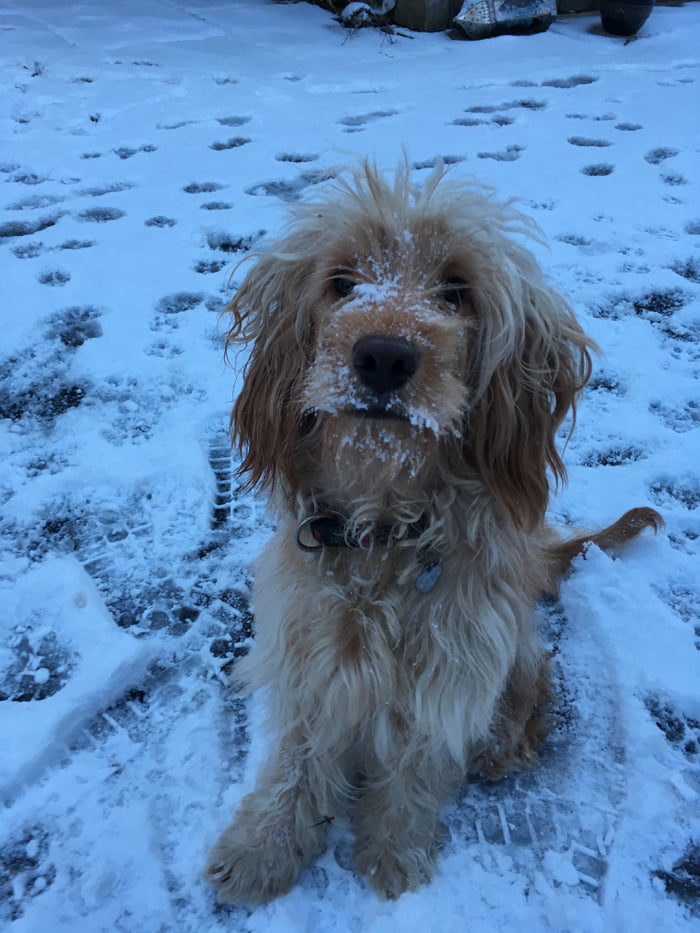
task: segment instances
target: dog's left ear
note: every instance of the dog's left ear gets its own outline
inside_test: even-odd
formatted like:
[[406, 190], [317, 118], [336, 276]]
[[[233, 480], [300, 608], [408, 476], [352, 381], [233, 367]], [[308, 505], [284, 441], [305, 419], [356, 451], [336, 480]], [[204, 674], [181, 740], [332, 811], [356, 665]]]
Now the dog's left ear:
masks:
[[490, 280], [490, 286], [475, 291], [474, 302], [479, 325], [471, 368], [476, 405], [469, 414], [465, 439], [468, 451], [489, 490], [500, 501], [517, 525], [530, 531], [543, 520], [549, 496], [549, 470], [557, 483], [566, 479], [566, 470], [555, 444], [558, 429], [569, 410], [575, 420], [576, 399], [592, 372], [590, 351], [598, 348], [584, 333], [564, 299], [542, 281], [538, 266], [529, 252], [517, 250]]

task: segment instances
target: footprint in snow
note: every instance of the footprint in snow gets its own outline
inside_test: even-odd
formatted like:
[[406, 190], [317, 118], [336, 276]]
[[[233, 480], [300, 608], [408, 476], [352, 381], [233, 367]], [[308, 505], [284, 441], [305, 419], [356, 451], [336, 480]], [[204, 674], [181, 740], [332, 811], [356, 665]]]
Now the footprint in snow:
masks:
[[239, 253], [246, 252], [252, 248], [258, 240], [262, 238], [267, 231], [261, 230], [254, 234], [244, 235], [238, 235], [232, 234], [227, 231], [208, 231], [206, 235], [206, 240], [209, 248], [216, 251], [226, 253]]
[[472, 117], [459, 117], [450, 122], [450, 125], [470, 127], [478, 126], [486, 124], [488, 121]]
[[623, 397], [626, 393], [626, 391], [616, 374], [604, 370], [593, 375], [587, 384], [585, 391], [593, 393], [606, 393], [618, 397]]
[[301, 172], [296, 179], [276, 179], [258, 184], [246, 189], [246, 194], [257, 196], [273, 196], [285, 201], [293, 201], [299, 199], [302, 191], [309, 187], [328, 180], [334, 176], [326, 172], [316, 171]]
[[481, 159], [489, 159], [504, 162], [510, 162], [518, 160], [525, 147], [517, 145], [509, 145], [504, 150], [493, 152], [481, 152], [477, 153], [477, 157]]
[[302, 153], [284, 152], [276, 155], [275, 159], [280, 162], [301, 163], [307, 163], [317, 161], [321, 156], [317, 153]]
[[64, 216], [62, 212], [57, 214], [47, 215], [38, 219], [30, 221], [10, 221], [0, 224], [0, 238], [9, 238], [14, 237], [29, 236], [53, 226]]
[[216, 141], [210, 144], [209, 148], [215, 151], [224, 151], [236, 148], [239, 148], [251, 142], [252, 140], [246, 137], [233, 137], [223, 141]]
[[363, 130], [368, 123], [387, 118], [399, 113], [399, 111], [393, 110], [384, 110], [355, 115], [350, 115], [335, 121], [347, 128], [343, 132], [359, 132]]
[[593, 84], [599, 80], [597, 76], [585, 75], [573, 75], [568, 78], [547, 80], [542, 82], [541, 86], [563, 89], [568, 89], [585, 85]]
[[31, 186], [35, 186], [43, 183], [49, 180], [48, 176], [44, 176], [31, 172], [19, 172], [11, 177], [11, 181], [17, 183]]
[[151, 153], [157, 151], [157, 146], [151, 144], [147, 144], [136, 148], [125, 146], [119, 147], [112, 150], [120, 159], [125, 160], [130, 158], [140, 152]]
[[246, 124], [251, 120], [251, 116], [227, 116], [225, 117], [217, 118], [217, 122], [222, 126], [237, 127]]
[[[700, 765], [700, 719], [679, 709], [672, 701], [655, 694], [651, 694], [645, 698], [645, 705], [651, 717], [668, 742], [675, 747], [690, 761]], [[697, 619], [700, 608], [700, 592], [684, 587], [677, 587], [665, 595], [674, 610], [686, 621]]]
[[95, 245], [96, 241], [92, 240], [85, 240], [71, 239], [65, 241], [57, 246], [55, 249], [73, 251], [89, 248]]
[[211, 193], [222, 190], [227, 186], [216, 182], [206, 181], [208, 182], [192, 182], [183, 187], [183, 191], [190, 194]]
[[538, 210], [551, 211], [555, 209], [557, 205], [557, 201], [549, 199], [551, 200], [537, 201], [533, 201], [533, 200], [526, 202], [528, 207], [534, 210]]
[[[683, 175], [679, 173], [667, 173], [665, 174], [661, 173], [661, 179], [664, 184], [674, 187], [684, 186], [689, 184], [689, 180]], [[680, 203], [678, 199], [673, 199], [673, 203]]]
[[100, 223], [104, 223], [116, 220], [126, 216], [126, 212], [118, 208], [110, 207], [103, 207], [101, 208], [92, 208], [84, 210], [77, 214], [78, 220], [85, 222]]
[[649, 405], [649, 410], [660, 419], [668, 428], [677, 433], [685, 433], [700, 427], [700, 402], [695, 399], [691, 399], [678, 406], [672, 406], [659, 401], [653, 402]]
[[175, 130], [198, 122], [194, 120], [182, 120], [172, 123], [164, 123], [160, 122], [156, 123], [156, 128], [160, 130]]
[[78, 656], [52, 631], [42, 632], [42, 625], [36, 624], [35, 631], [29, 634], [18, 632], [11, 634], [5, 645], [7, 659], [0, 675], [0, 701], [20, 702], [41, 701], [58, 693], [68, 681], [77, 664]]
[[81, 405], [93, 388], [86, 382], [75, 382], [71, 372], [71, 360], [75, 350], [87, 340], [102, 336], [102, 329], [99, 322], [100, 312], [92, 306], [73, 306], [56, 313], [49, 318], [44, 329], [42, 341], [0, 363], [0, 417], [8, 419], [32, 432], [37, 422], [49, 427], [64, 413]]
[[[150, 326], [150, 330], [160, 335], [146, 350], [147, 355], [169, 358], [183, 355], [184, 349], [168, 340], [180, 326], [180, 315], [203, 305], [207, 311], [217, 313], [221, 310], [223, 303], [220, 297], [199, 292], [179, 292], [163, 297], [156, 305], [156, 315]], [[195, 271], [205, 272], [205, 268], [199, 269], [195, 267]], [[217, 342], [217, 350], [221, 344]]]
[[602, 177], [610, 175], [614, 172], [614, 165], [610, 163], [595, 163], [582, 167], [580, 170], [582, 174], [594, 177]]
[[649, 321], [653, 324], [663, 324], [675, 313], [693, 301], [694, 295], [680, 287], [673, 287], [644, 292], [635, 296], [627, 292], [611, 295], [604, 300], [593, 306], [592, 311], [594, 317], [605, 318], [620, 320], [629, 315], [635, 315]]
[[572, 145], [579, 147], [584, 147], [603, 148], [613, 145], [610, 141], [602, 139], [577, 136], [568, 137], [568, 142]]
[[45, 331], [45, 336], [51, 340], [59, 340], [66, 347], [74, 349], [82, 345], [88, 340], [100, 337], [103, 333], [102, 327], [99, 321], [101, 312], [93, 306], [74, 306], [65, 309], [52, 316]]
[[[615, 114], [609, 113], [591, 116], [589, 114], [578, 112], [572, 112], [565, 115], [567, 119], [583, 120], [590, 119], [597, 122], [608, 122], [616, 119]], [[611, 143], [603, 143], [609, 145]]]
[[102, 185], [84, 189], [78, 192], [79, 196], [100, 197], [112, 193], [116, 193], [134, 188], [135, 184], [131, 182], [119, 181], [118, 182], [108, 183]]
[[632, 306], [635, 314], [655, 323], [659, 323], [692, 302], [694, 298], [693, 294], [681, 288], [666, 288], [647, 292], [634, 299]]
[[146, 226], [163, 228], [175, 226], [177, 222], [175, 219], [167, 217], [163, 215], [158, 215], [147, 219], [143, 222]]
[[598, 451], [590, 453], [583, 458], [581, 462], [583, 466], [587, 467], [610, 466], [620, 466], [639, 461], [645, 459], [648, 455], [646, 450], [641, 445], [621, 446], [611, 446], [603, 451]]
[[[422, 161], [413, 162], [411, 167], [415, 170], [422, 170], [435, 168], [437, 164], [437, 158], [433, 158]], [[465, 161], [466, 157], [461, 155], [442, 155], [441, 158], [442, 163], [446, 165], [457, 164]]]
[[685, 260], [678, 260], [671, 264], [670, 268], [678, 275], [696, 284], [700, 284], [700, 257], [690, 256]]
[[507, 126], [512, 125], [515, 121], [515, 117], [502, 113], [497, 113], [487, 120], [473, 117], [461, 117], [451, 121], [449, 125], [453, 125], [471, 127], [475, 126], [488, 125]]
[[19, 245], [12, 248], [12, 252], [18, 259], [30, 259], [36, 257], [49, 250], [41, 241], [30, 241], [30, 242]]
[[650, 499], [661, 509], [667, 509], [675, 506], [679, 506], [688, 511], [695, 511], [700, 505], [700, 482], [695, 478], [685, 478], [676, 480], [660, 480], [650, 485]]
[[518, 99], [520, 100], [510, 101], [497, 105], [475, 105], [465, 108], [465, 113], [474, 114], [491, 114], [516, 109], [524, 109], [532, 111], [537, 111], [544, 110], [547, 106], [547, 102], [542, 100], [528, 99]]
[[52, 886], [57, 876], [57, 868], [50, 858], [51, 843], [56, 837], [56, 830], [37, 822], [32, 824], [26, 823], [12, 833], [0, 848], [0, 919], [7, 920], [12, 923], [22, 917], [29, 902]]
[[679, 154], [679, 150], [668, 147], [658, 147], [646, 153], [644, 157], [645, 161], [653, 165], [657, 165], [666, 160]]
[[193, 267], [194, 271], [203, 274], [212, 274], [217, 273], [223, 269], [226, 265], [226, 262], [222, 260], [199, 260]]
[[666, 869], [658, 869], [652, 872], [653, 876], [657, 878], [663, 883], [666, 893], [681, 903], [691, 916], [698, 917], [700, 913], [700, 845], [692, 839], [685, 843], [684, 851], [673, 863], [670, 870]]
[[68, 271], [60, 269], [55, 269], [51, 270], [48, 270], [38, 276], [38, 281], [42, 284], [52, 286], [62, 286], [66, 284], [71, 280], [71, 276]]
[[60, 196], [44, 194], [31, 195], [13, 203], [7, 205], [7, 210], [20, 211], [41, 209], [62, 202], [65, 198]]
[[590, 239], [577, 234], [562, 234], [555, 237], [556, 240], [563, 243], [581, 248], [589, 247], [594, 242]]

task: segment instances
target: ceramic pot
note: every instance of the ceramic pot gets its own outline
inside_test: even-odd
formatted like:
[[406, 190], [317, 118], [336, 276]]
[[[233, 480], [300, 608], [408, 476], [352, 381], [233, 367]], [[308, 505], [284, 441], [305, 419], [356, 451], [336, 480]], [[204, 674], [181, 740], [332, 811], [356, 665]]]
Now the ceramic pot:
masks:
[[600, 10], [602, 25], [606, 32], [620, 36], [633, 36], [648, 18], [654, 7], [654, 0], [600, 0]]

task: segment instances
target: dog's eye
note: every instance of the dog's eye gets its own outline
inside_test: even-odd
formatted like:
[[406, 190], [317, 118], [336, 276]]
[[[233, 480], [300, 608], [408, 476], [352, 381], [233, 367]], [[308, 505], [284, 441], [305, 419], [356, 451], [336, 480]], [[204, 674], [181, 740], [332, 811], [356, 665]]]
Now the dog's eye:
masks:
[[453, 307], [458, 308], [462, 305], [466, 297], [468, 286], [464, 280], [458, 277], [450, 277], [443, 282], [440, 287], [440, 295], [443, 300]]
[[332, 280], [332, 288], [336, 297], [341, 298], [347, 297], [351, 294], [355, 287], [355, 282], [351, 279], [342, 275], [335, 275]]

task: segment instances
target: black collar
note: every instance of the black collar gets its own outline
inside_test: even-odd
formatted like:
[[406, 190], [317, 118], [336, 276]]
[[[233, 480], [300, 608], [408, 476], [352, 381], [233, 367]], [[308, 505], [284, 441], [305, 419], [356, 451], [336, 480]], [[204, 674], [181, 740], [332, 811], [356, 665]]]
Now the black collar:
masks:
[[390, 525], [378, 526], [358, 536], [350, 531], [347, 521], [338, 512], [322, 511], [306, 518], [296, 528], [296, 543], [301, 550], [309, 552], [325, 547], [371, 550], [374, 546], [386, 546], [395, 541], [418, 538], [425, 530], [427, 526], [425, 519], [406, 525]]

